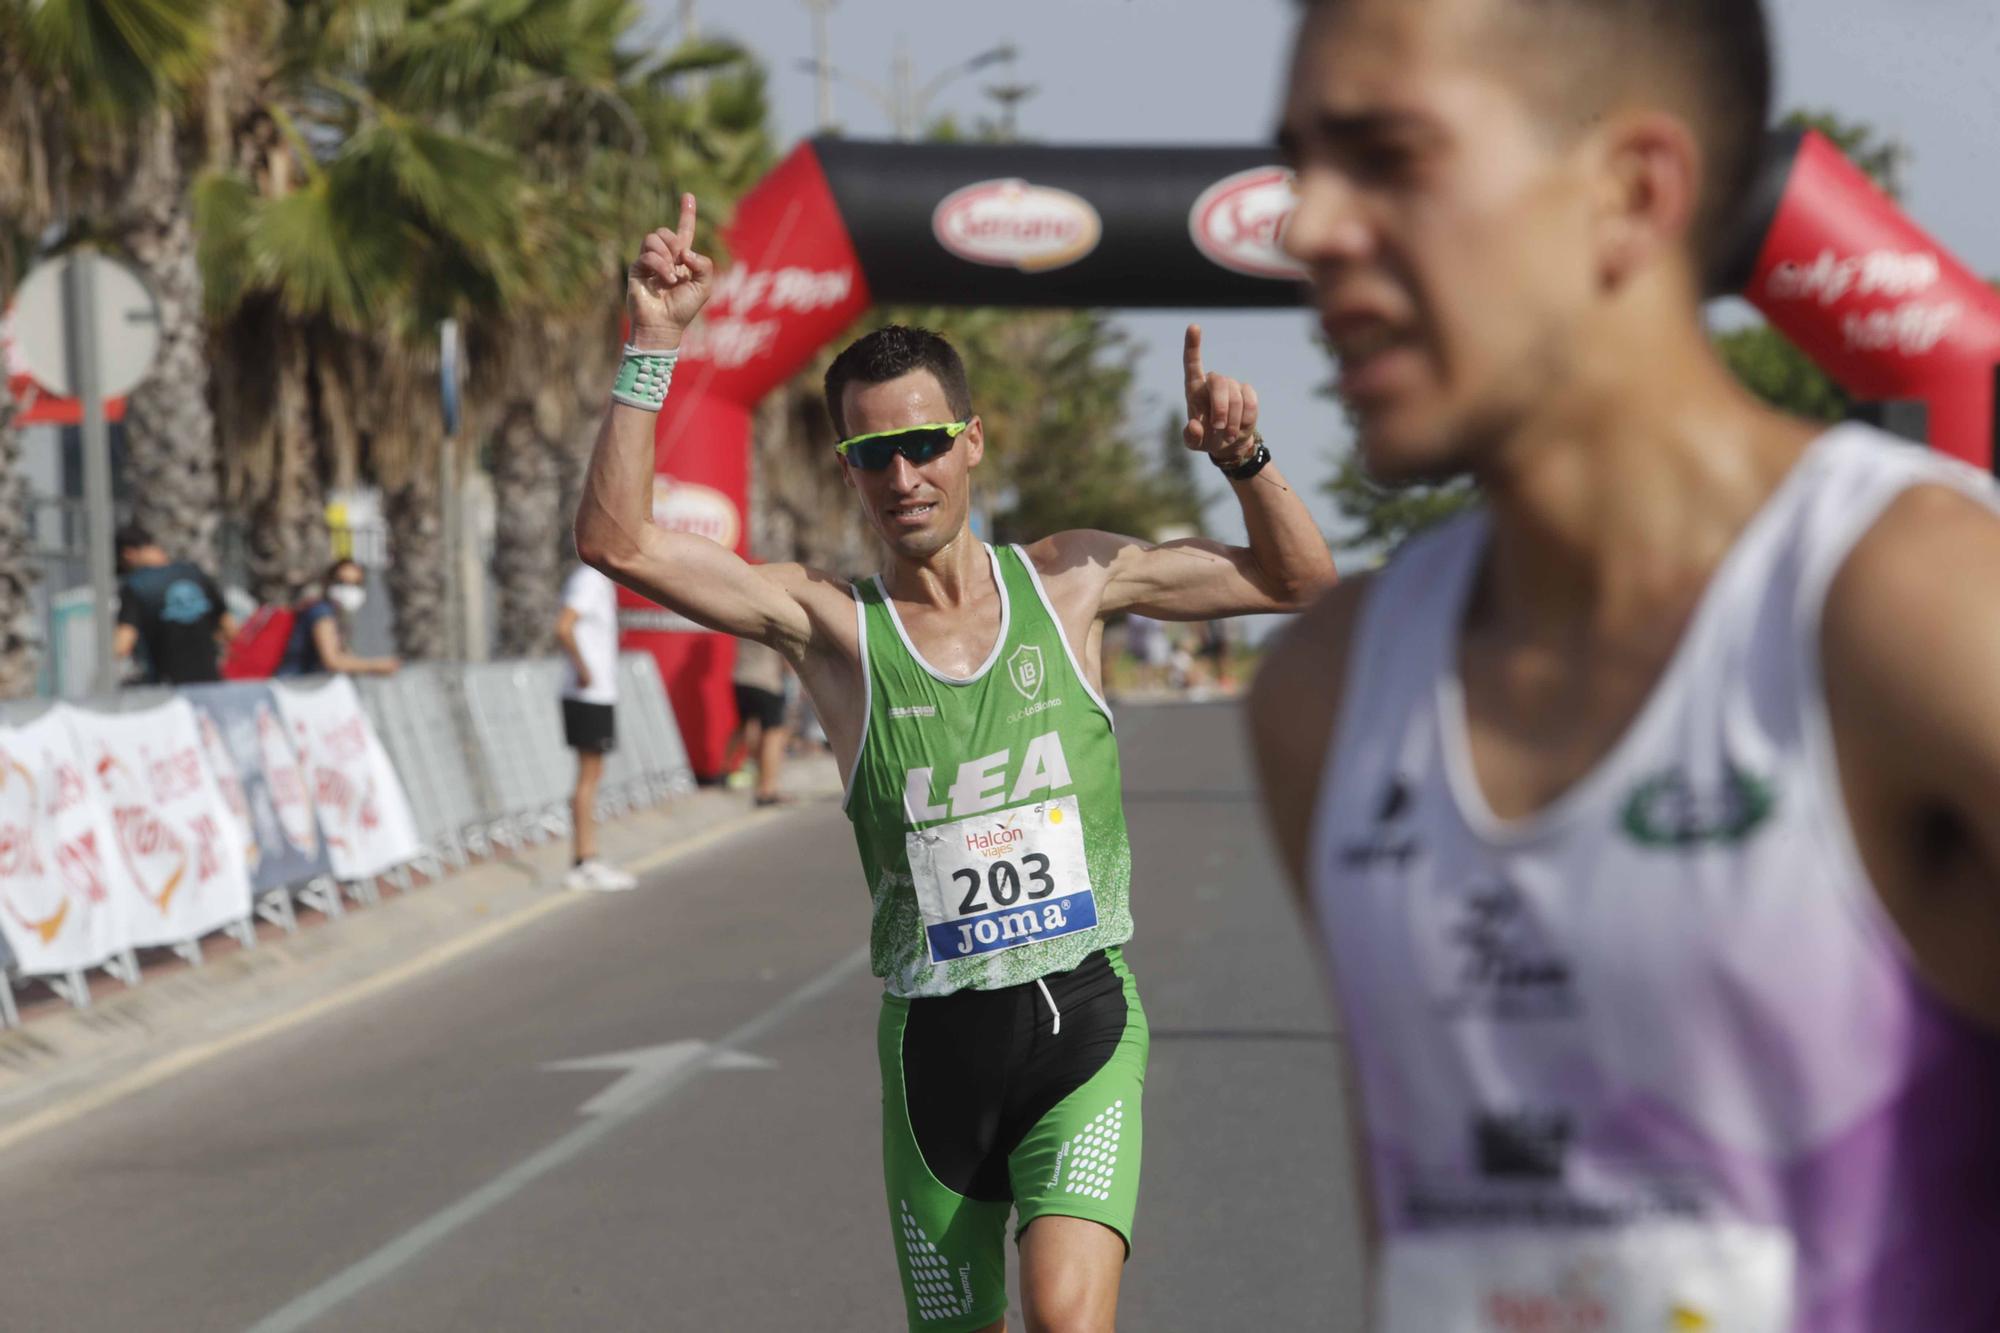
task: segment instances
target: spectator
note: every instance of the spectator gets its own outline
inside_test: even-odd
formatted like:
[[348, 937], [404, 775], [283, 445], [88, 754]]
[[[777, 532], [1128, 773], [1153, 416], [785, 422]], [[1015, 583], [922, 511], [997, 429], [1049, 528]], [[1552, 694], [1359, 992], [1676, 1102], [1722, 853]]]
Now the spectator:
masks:
[[1221, 620], [1210, 620], [1202, 623], [1198, 631], [1198, 654], [1207, 667], [1208, 682], [1216, 691], [1227, 692], [1233, 690], [1235, 682], [1230, 669], [1231, 640], [1228, 622]]
[[112, 650], [120, 661], [136, 660], [138, 684], [171, 685], [219, 681], [221, 651], [236, 631], [236, 622], [226, 609], [222, 592], [211, 577], [191, 562], [171, 559], [146, 529], [136, 523], [120, 528], [115, 538], [122, 575], [118, 588], [118, 614]]
[[1135, 688], [1141, 692], [1153, 692], [1165, 688], [1172, 649], [1166, 626], [1157, 620], [1137, 612], [1130, 612], [1126, 618], [1125, 643], [1133, 663]]
[[572, 797], [573, 865], [563, 883], [573, 890], [620, 891], [635, 888], [635, 877], [600, 860], [597, 855], [596, 798], [607, 754], [616, 747], [615, 708], [617, 693], [617, 617], [615, 584], [590, 566], [579, 565], [565, 582], [555, 632], [567, 661], [561, 703], [567, 742], [577, 755], [577, 772]]
[[730, 743], [729, 753], [754, 753], [756, 765], [755, 804], [762, 807], [786, 802], [777, 788], [787, 746], [784, 659], [777, 651], [752, 639], [738, 640], [734, 682], [740, 724]]
[[282, 677], [325, 673], [389, 675], [399, 670], [400, 660], [394, 657], [371, 658], [354, 655], [347, 650], [345, 627], [366, 601], [365, 572], [358, 562], [345, 558], [334, 561], [325, 574], [321, 596], [298, 609], [283, 659], [275, 674]]

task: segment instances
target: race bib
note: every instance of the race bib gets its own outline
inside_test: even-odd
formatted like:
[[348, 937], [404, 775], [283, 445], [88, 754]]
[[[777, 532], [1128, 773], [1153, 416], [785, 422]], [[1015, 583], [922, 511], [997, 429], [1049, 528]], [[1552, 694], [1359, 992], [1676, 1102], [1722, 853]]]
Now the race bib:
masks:
[[1088, 871], [1077, 797], [1073, 796], [950, 822], [906, 835], [906, 849], [933, 964], [1008, 950], [1088, 929], [1097, 925], [1097, 910]]
[[1378, 1333], [1791, 1333], [1795, 1257], [1793, 1241], [1784, 1231], [1738, 1224], [1704, 1225], [1674, 1223], [1637, 1225], [1604, 1232], [1527, 1235], [1417, 1236], [1389, 1240], [1381, 1260]]

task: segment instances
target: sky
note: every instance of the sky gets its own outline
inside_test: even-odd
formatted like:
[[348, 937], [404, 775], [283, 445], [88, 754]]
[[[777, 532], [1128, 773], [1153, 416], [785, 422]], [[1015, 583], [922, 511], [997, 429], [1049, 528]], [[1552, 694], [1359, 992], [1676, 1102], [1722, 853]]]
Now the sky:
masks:
[[[844, 76], [887, 86], [898, 45], [904, 42], [920, 83], [1004, 42], [1019, 48], [1010, 78], [1037, 87], [1017, 117], [1020, 137], [1055, 143], [1267, 143], [1281, 94], [1296, 5], [1289, 0], [1028, 0], [975, 4], [959, 0], [837, 0], [828, 18], [831, 59]], [[2000, 0], [1767, 0], [1778, 34], [1781, 108], [1827, 109], [1874, 124], [1912, 149], [1905, 204], [1919, 223], [1978, 272], [2000, 276]], [[1136, 436], [1147, 439], [1179, 398], [1179, 348], [1186, 322], [1200, 321], [1211, 368], [1252, 380], [1261, 398], [1261, 433], [1329, 531], [1338, 523], [1319, 486], [1348, 440], [1337, 407], [1313, 392], [1329, 375], [1307, 312], [1164, 311], [1121, 317], [1140, 347], [1139, 389], [1131, 406]], [[786, 147], [815, 128], [815, 78], [798, 66], [812, 55], [812, 24], [803, 0], [692, 0], [700, 33], [738, 39], [765, 63], [779, 138]], [[852, 137], [890, 137], [890, 118], [852, 81], [835, 82], [835, 120]], [[999, 80], [991, 70], [949, 82], [925, 110], [969, 123], [994, 113], [983, 87]], [[690, 0], [645, 0], [664, 37], [671, 38]], [[1216, 535], [1241, 537], [1240, 519], [1220, 503], [1209, 513]]]

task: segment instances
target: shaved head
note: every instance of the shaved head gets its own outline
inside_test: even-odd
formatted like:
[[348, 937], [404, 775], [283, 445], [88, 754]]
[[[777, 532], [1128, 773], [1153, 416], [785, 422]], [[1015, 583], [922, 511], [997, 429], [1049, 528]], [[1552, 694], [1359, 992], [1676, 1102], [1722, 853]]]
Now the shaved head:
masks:
[[[1483, 27], [1477, 45], [1505, 65], [1556, 136], [1582, 135], [1617, 111], [1649, 107], [1667, 111], [1689, 124], [1704, 154], [1701, 193], [1692, 230], [1693, 245], [1703, 268], [1714, 269], [1728, 246], [1737, 209], [1755, 178], [1771, 113], [1774, 80], [1769, 29], [1761, 0], [1426, 0], [1463, 11], [1467, 26]], [[1360, 0], [1307, 0], [1313, 7], [1338, 8]]]

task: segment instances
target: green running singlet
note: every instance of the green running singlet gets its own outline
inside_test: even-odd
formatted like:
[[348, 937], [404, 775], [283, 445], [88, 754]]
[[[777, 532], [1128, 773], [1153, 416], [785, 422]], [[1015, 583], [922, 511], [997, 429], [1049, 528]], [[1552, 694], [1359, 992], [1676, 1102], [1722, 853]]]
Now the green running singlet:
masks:
[[978, 672], [964, 681], [943, 675], [920, 658], [878, 578], [855, 584], [867, 700], [863, 739], [851, 774], [846, 806], [873, 898], [871, 963], [892, 997], [915, 998], [1018, 985], [1074, 968], [1092, 953], [1124, 943], [1133, 933], [1128, 897], [1131, 865], [1118, 752], [1108, 707], [1084, 678], [1030, 560], [1019, 547], [987, 548], [1001, 596], [1001, 627], [994, 650]]

